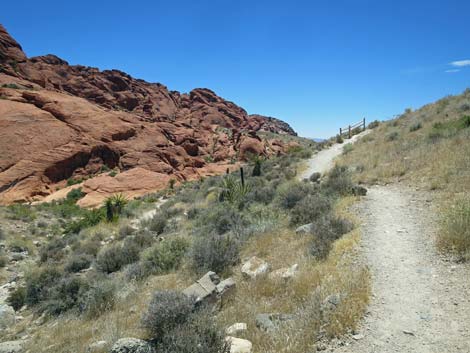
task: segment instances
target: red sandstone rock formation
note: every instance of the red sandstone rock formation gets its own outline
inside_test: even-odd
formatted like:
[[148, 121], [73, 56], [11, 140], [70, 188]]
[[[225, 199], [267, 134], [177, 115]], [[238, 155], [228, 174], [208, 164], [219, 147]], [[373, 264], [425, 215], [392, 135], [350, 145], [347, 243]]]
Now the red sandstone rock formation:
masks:
[[[245, 110], [233, 103], [225, 100], [208, 89], [196, 89], [187, 94], [171, 91], [161, 84], [136, 79], [118, 70], [104, 70], [82, 66], [71, 66], [65, 61], [53, 55], [27, 58], [20, 46], [0, 24], [0, 203], [40, 200], [65, 187], [67, 179], [89, 179], [82, 184], [87, 196], [80, 202], [87, 206], [98, 205], [107, 195], [122, 192], [130, 197], [137, 196], [166, 187], [170, 179], [185, 180], [224, 171], [227, 166], [245, 158], [250, 154], [266, 155], [282, 152], [284, 147], [278, 140], [262, 139], [256, 132], [263, 131], [295, 135], [294, 131], [285, 123], [277, 119], [258, 116], [249, 116]], [[120, 173], [113, 178], [102, 170], [116, 169]]]

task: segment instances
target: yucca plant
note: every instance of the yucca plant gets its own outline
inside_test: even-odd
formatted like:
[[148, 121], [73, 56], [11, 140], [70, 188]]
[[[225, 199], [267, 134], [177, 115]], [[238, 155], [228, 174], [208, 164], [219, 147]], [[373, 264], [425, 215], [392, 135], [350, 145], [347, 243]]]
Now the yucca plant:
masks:
[[122, 212], [128, 200], [126, 199], [124, 195], [120, 194], [116, 194], [107, 198], [104, 205], [106, 210], [106, 218], [108, 222], [111, 222], [117, 219]]
[[251, 186], [248, 184], [240, 182], [242, 181], [237, 181], [233, 175], [226, 175], [222, 180], [221, 191], [219, 195], [219, 200], [223, 203], [225, 201], [232, 204], [242, 205], [243, 201], [247, 194], [251, 191]]

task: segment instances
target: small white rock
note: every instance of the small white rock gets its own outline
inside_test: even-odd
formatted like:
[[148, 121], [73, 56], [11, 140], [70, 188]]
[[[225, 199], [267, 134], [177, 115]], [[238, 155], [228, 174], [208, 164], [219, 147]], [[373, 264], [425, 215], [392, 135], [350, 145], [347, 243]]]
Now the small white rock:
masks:
[[230, 336], [228, 336], [225, 338], [228, 343], [230, 343], [230, 353], [251, 353], [252, 351], [252, 344], [250, 341]]
[[233, 335], [247, 330], [247, 324], [245, 323], [235, 323], [226, 329], [226, 334], [229, 335]]

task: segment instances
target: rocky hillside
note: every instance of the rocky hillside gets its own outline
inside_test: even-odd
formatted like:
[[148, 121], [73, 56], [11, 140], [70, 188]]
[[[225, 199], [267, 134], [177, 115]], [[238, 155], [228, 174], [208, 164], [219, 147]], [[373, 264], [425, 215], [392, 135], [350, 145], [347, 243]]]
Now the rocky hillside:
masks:
[[75, 184], [79, 184], [87, 196], [80, 201], [85, 206], [97, 205], [109, 194], [122, 192], [128, 196], [136, 196], [166, 187], [171, 179], [182, 181], [222, 172], [252, 154], [267, 155], [282, 153], [288, 146], [279, 139], [263, 138], [256, 133], [265, 131], [286, 135], [296, 135], [291, 126], [279, 120], [258, 115], [251, 116], [242, 108], [218, 96], [209, 89], [196, 89], [187, 94], [169, 90], [163, 85], [134, 78], [119, 70], [104, 70], [78, 65], [73, 66], [53, 55], [27, 58], [20, 45], [0, 25], [0, 203], [39, 200], [63, 196]]

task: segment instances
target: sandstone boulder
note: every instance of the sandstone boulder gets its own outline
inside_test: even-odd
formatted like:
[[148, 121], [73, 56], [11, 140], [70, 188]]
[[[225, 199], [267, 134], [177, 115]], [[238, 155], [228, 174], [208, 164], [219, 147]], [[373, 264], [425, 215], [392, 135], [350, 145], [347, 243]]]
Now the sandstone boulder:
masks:
[[255, 256], [251, 258], [242, 265], [241, 271], [244, 277], [249, 279], [253, 279], [262, 275], [263, 275], [267, 274], [270, 269], [270, 265], [265, 261]]
[[134, 338], [120, 338], [112, 347], [110, 353], [155, 353], [155, 351], [151, 344], [146, 341], [140, 339]]

